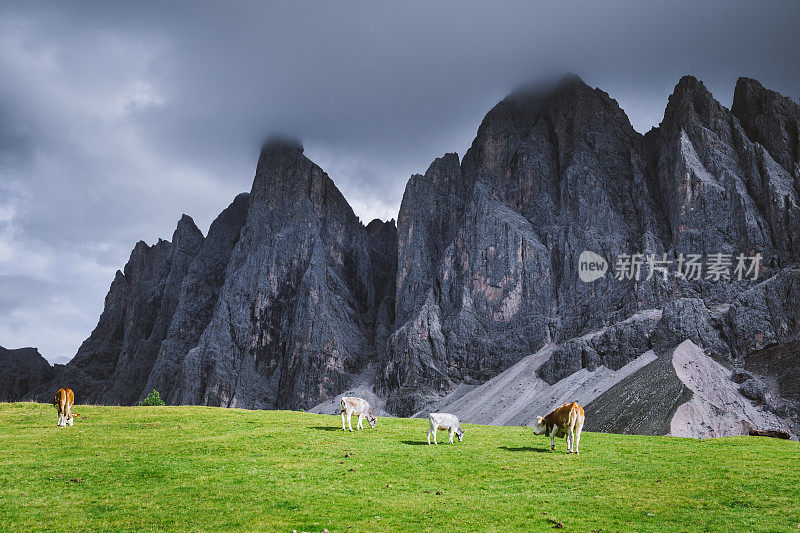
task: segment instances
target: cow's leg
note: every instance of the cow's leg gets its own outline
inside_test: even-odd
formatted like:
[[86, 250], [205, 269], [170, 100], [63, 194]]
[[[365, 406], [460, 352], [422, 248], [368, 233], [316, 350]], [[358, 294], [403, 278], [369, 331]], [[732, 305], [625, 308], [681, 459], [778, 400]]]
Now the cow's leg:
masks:
[[346, 431], [345, 420], [345, 411], [341, 411], [342, 429], [344, 431]]
[[63, 414], [61, 413], [60, 412], [58, 416], [57, 427], [62, 427], [62, 424]]
[[363, 429], [363, 422], [364, 414], [362, 413], [360, 414], [359, 415], [357, 425], [357, 429]]
[[574, 448], [574, 452], [579, 455], [579, 446], [580, 438], [582, 430], [582, 424], [581, 426], [577, 426], [576, 431]]
[[574, 429], [572, 426], [568, 426], [566, 441], [567, 439], [567, 453], [571, 453], [573, 451], [574, 447]]
[[438, 428], [439, 430], [438, 426], [434, 426], [433, 430], [434, 440], [434, 444], [437, 445], [438, 445], [437, 438]]
[[74, 418], [75, 417], [71, 416], [67, 418], [67, 425], [71, 427], [73, 426], [74, 422]]
[[551, 451], [554, 451], [555, 449], [555, 427], [553, 433], [551, 433]]
[[351, 423], [352, 411], [348, 411], [347, 414], [347, 423], [348, 427], [351, 432], [353, 431]]
[[61, 427], [66, 427], [67, 423], [67, 418], [69, 411], [69, 406], [67, 402], [66, 393], [61, 398], [59, 404], [60, 408], [59, 410], [62, 415], [62, 422]]
[[430, 445], [431, 435], [431, 427], [429, 426], [427, 434], [427, 441], [428, 445]]
[[453, 441], [454, 433], [455, 433], [453, 429], [451, 428], [449, 432], [449, 443], [451, 444], [455, 443]]

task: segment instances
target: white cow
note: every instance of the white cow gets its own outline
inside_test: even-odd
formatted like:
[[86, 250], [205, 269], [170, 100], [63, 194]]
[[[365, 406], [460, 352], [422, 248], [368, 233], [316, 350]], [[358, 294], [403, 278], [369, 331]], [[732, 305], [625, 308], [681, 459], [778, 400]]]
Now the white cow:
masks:
[[446, 413], [430, 413], [429, 417], [428, 442], [429, 446], [432, 433], [434, 440], [434, 444], [438, 445], [436, 434], [437, 430], [445, 430], [449, 431], [449, 443], [453, 445], [453, 436], [457, 434], [459, 442], [463, 442], [464, 431], [461, 427], [458, 417], [452, 414]]
[[345, 424], [345, 414], [347, 419], [347, 425], [352, 432], [351, 417], [353, 413], [358, 415], [357, 429], [364, 429], [362, 424], [364, 417], [367, 417], [370, 427], [374, 429], [377, 419], [373, 413], [368, 402], [362, 398], [354, 397], [343, 397], [340, 402], [340, 412], [342, 420], [342, 429], [346, 431]]

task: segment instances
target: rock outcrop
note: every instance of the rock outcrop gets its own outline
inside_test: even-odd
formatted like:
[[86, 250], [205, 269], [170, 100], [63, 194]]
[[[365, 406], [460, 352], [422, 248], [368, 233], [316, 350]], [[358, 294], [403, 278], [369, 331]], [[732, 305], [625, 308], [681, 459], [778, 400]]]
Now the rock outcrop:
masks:
[[[579, 281], [575, 257], [586, 248], [608, 256], [632, 249], [650, 251], [664, 230], [652, 201], [638, 202], [638, 187], [649, 188], [646, 179], [652, 161], [644, 138], [635, 132], [617, 104], [600, 90], [591, 89], [577, 78], [569, 78], [555, 88], [519, 92], [509, 96], [488, 113], [459, 169], [453, 154], [435, 162], [424, 177], [414, 176], [408, 185], [399, 217], [398, 307], [408, 303], [415, 312], [399, 312], [383, 379], [386, 390], [398, 390], [390, 404], [399, 413], [413, 413], [427, 401], [463, 380], [484, 380], [550, 341], [559, 341], [625, 318], [642, 307], [637, 303], [657, 301], [657, 283], [646, 283], [637, 288], [603, 279], [590, 286]], [[563, 372], [578, 370], [582, 365], [566, 364]], [[440, 209], [429, 209], [423, 202], [436, 201]], [[416, 243], [427, 243], [432, 253], [419, 254], [425, 248]], [[414, 241], [403, 239], [410, 232]]]
[[[666, 352], [688, 337], [724, 359], [739, 354], [752, 333], [753, 321], [739, 317], [758, 315], [768, 337], [783, 340], [796, 336], [796, 309], [787, 309], [785, 301], [794, 301], [795, 280], [780, 269], [800, 258], [798, 191], [789, 172], [772, 158], [771, 152], [749, 137], [733, 113], [719, 104], [696, 78], [684, 77], [670, 97], [661, 125], [644, 136], [634, 131], [619, 105], [601, 90], [588, 88], [579, 78], [569, 77], [557, 86], [513, 93], [488, 113], [459, 169], [453, 154], [436, 161], [425, 175], [411, 177], [399, 217], [398, 312], [382, 381], [394, 411], [408, 415], [461, 382], [481, 381], [549, 341], [561, 343], [539, 372], [551, 384], [583, 368], [591, 370], [601, 365], [617, 370], [651, 347]], [[727, 279], [673, 275], [683, 256], [726, 254], [729, 260], [761, 254], [760, 280], [781, 287], [776, 292], [755, 286], [758, 280], [738, 278], [732, 265]], [[577, 258], [586, 249], [611, 263], [627, 254], [641, 254], [641, 279], [619, 279], [609, 274], [589, 284], [579, 280]], [[766, 122], [783, 121], [782, 131], [791, 131], [793, 103], [782, 100]], [[651, 256], [673, 266], [671, 275], [650, 274], [646, 260]], [[630, 320], [647, 309], [665, 310], [657, 330], [654, 320]], [[780, 304], [782, 327], [760, 313], [774, 302]], [[726, 313], [721, 309], [749, 290], [756, 292]], [[776, 135], [765, 134], [776, 147], [770, 150], [783, 157]], [[581, 337], [602, 330], [599, 336]]]
[[43, 356], [34, 348], [6, 349], [0, 346], [0, 402], [12, 402], [20, 400], [32, 390], [41, 386], [53, 378], [54, 370]]
[[190, 217], [183, 215], [178, 223], [171, 242], [162, 240], [151, 246], [141, 241], [136, 244], [123, 271], [118, 271], [106, 297], [104, 310], [95, 329], [80, 347], [76, 355], [64, 368], [57, 371], [53, 381], [33, 391], [36, 398], [41, 400], [52, 389], [68, 386], [74, 390], [77, 401], [82, 403], [129, 404], [139, 399], [150, 375], [161, 345], [165, 339], [177, 306], [183, 280], [194, 258], [202, 246], [204, 238]]
[[329, 177], [304, 155], [300, 144], [274, 140], [262, 149], [251, 193], [247, 218], [227, 266], [226, 277], [212, 317], [195, 347], [186, 354], [175, 386], [167, 398], [175, 402], [255, 408], [306, 408], [343, 391], [368, 361], [376, 359], [376, 332], [382, 331], [377, 319], [390, 316], [387, 306], [391, 304], [393, 289], [388, 287], [393, 270], [391, 257], [383, 257], [391, 247], [382, 240], [394, 240], [394, 229], [373, 225], [370, 232], [362, 225]]
[[72, 361], [47, 384], [32, 390], [30, 397], [41, 398], [45, 391], [69, 383], [80, 402], [132, 404], [156, 388], [168, 402], [261, 408], [303, 408], [337, 395], [370, 362], [376, 362], [391, 331], [395, 308], [396, 230], [394, 222], [374, 221], [364, 228], [327, 174], [305, 157], [297, 142], [277, 139], [264, 144], [251, 193], [237, 196], [212, 224], [206, 239], [185, 214], [179, 223], [171, 242], [161, 240], [153, 246], [138, 242], [123, 272], [118, 272], [106, 298], [106, 306], [98, 324]]
[[800, 179], [800, 106], [789, 98], [765, 88], [756, 80], [742, 76], [736, 83], [731, 111], [738, 119], [750, 139], [764, 147], [776, 162], [797, 179]]
[[[778, 416], [753, 404], [750, 397], [731, 380], [731, 371], [705, 354], [704, 350], [688, 339], [678, 345], [672, 352], [656, 359], [609, 389], [585, 406], [586, 430], [619, 433], [653, 435], [669, 435], [695, 438], [746, 435], [754, 428], [785, 432], [787, 425]], [[763, 388], [760, 395], [763, 401]]]
[[240, 232], [247, 218], [250, 194], [242, 193], [217, 217], [211, 225], [207, 236], [184, 278], [177, 306], [165, 340], [161, 344], [144, 390], [139, 391], [140, 395], [145, 395], [154, 389], [162, 392], [167, 401], [174, 401], [178, 394], [178, 389], [174, 386], [186, 355], [197, 344], [200, 337], [210, 322], [224, 281], [229, 260], [234, 247], [238, 241]]
[[[171, 242], [137, 243], [127, 267], [113, 280], [99, 324], [67, 367], [55, 369], [44, 389], [69, 382], [81, 401], [131, 404], [156, 387], [169, 402], [260, 408], [329, 408], [341, 392], [368, 387], [388, 413], [409, 415], [468, 396], [468, 392], [548, 346], [549, 353], [524, 371], [541, 390], [568, 391], [568, 383], [622, 380], [613, 387], [635, 387], [639, 375], [642, 388], [672, 371], [656, 361], [640, 369], [640, 356], [667, 358], [687, 340], [721, 363], [742, 367], [758, 353], [764, 405], [788, 415], [797, 412], [796, 399], [786, 398], [766, 354], [800, 341], [800, 173], [797, 104], [745, 77], [738, 81], [731, 110], [717, 102], [699, 79], [683, 77], [669, 98], [661, 124], [643, 136], [634, 130], [623, 110], [609, 95], [572, 75], [553, 85], [516, 91], [488, 112], [463, 160], [451, 153], [435, 160], [425, 174], [410, 177], [396, 223], [375, 221], [363, 226], [332, 181], [293, 141], [273, 140], [263, 146], [251, 192], [237, 197], [203, 236], [187, 216], [181, 220]], [[603, 272], [583, 282], [578, 258], [588, 250]], [[665, 412], [685, 403], [686, 387], [672, 379], [674, 402]], [[700, 272], [689, 269], [694, 259], [701, 260]], [[517, 421], [529, 412], [519, 406]]]

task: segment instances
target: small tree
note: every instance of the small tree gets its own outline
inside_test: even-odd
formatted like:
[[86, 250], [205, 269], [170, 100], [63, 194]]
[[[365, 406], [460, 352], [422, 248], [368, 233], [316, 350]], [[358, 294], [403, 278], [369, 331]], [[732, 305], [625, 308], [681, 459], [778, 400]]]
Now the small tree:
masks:
[[155, 389], [153, 389], [148, 397], [143, 400], [138, 404], [141, 406], [164, 406], [165, 404], [161, 398], [159, 392]]

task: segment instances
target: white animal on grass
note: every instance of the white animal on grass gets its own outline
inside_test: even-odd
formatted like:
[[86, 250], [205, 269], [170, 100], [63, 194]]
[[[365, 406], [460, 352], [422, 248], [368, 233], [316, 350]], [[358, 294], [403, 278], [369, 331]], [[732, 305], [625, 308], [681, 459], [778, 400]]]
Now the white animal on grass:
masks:
[[429, 413], [428, 444], [430, 445], [431, 436], [433, 433], [434, 440], [434, 444], [438, 445], [436, 434], [437, 430], [445, 430], [449, 431], [449, 443], [453, 445], [453, 436], [457, 434], [459, 442], [463, 442], [464, 431], [461, 427], [458, 417], [452, 414], [446, 413]]
[[579, 453], [578, 449], [585, 415], [582, 407], [576, 402], [565, 403], [544, 417], [539, 416], [534, 427], [534, 434], [539, 435], [543, 433], [551, 437], [551, 450], [555, 450], [555, 437], [562, 437], [566, 436], [567, 446], [567, 453]]
[[345, 415], [347, 420], [347, 426], [352, 432], [351, 419], [352, 413], [358, 415], [357, 429], [363, 429], [362, 423], [364, 418], [367, 418], [371, 428], [374, 428], [377, 420], [370, 407], [369, 403], [364, 399], [356, 397], [343, 397], [340, 402], [340, 412], [342, 420], [342, 429], [346, 431], [345, 424]]

